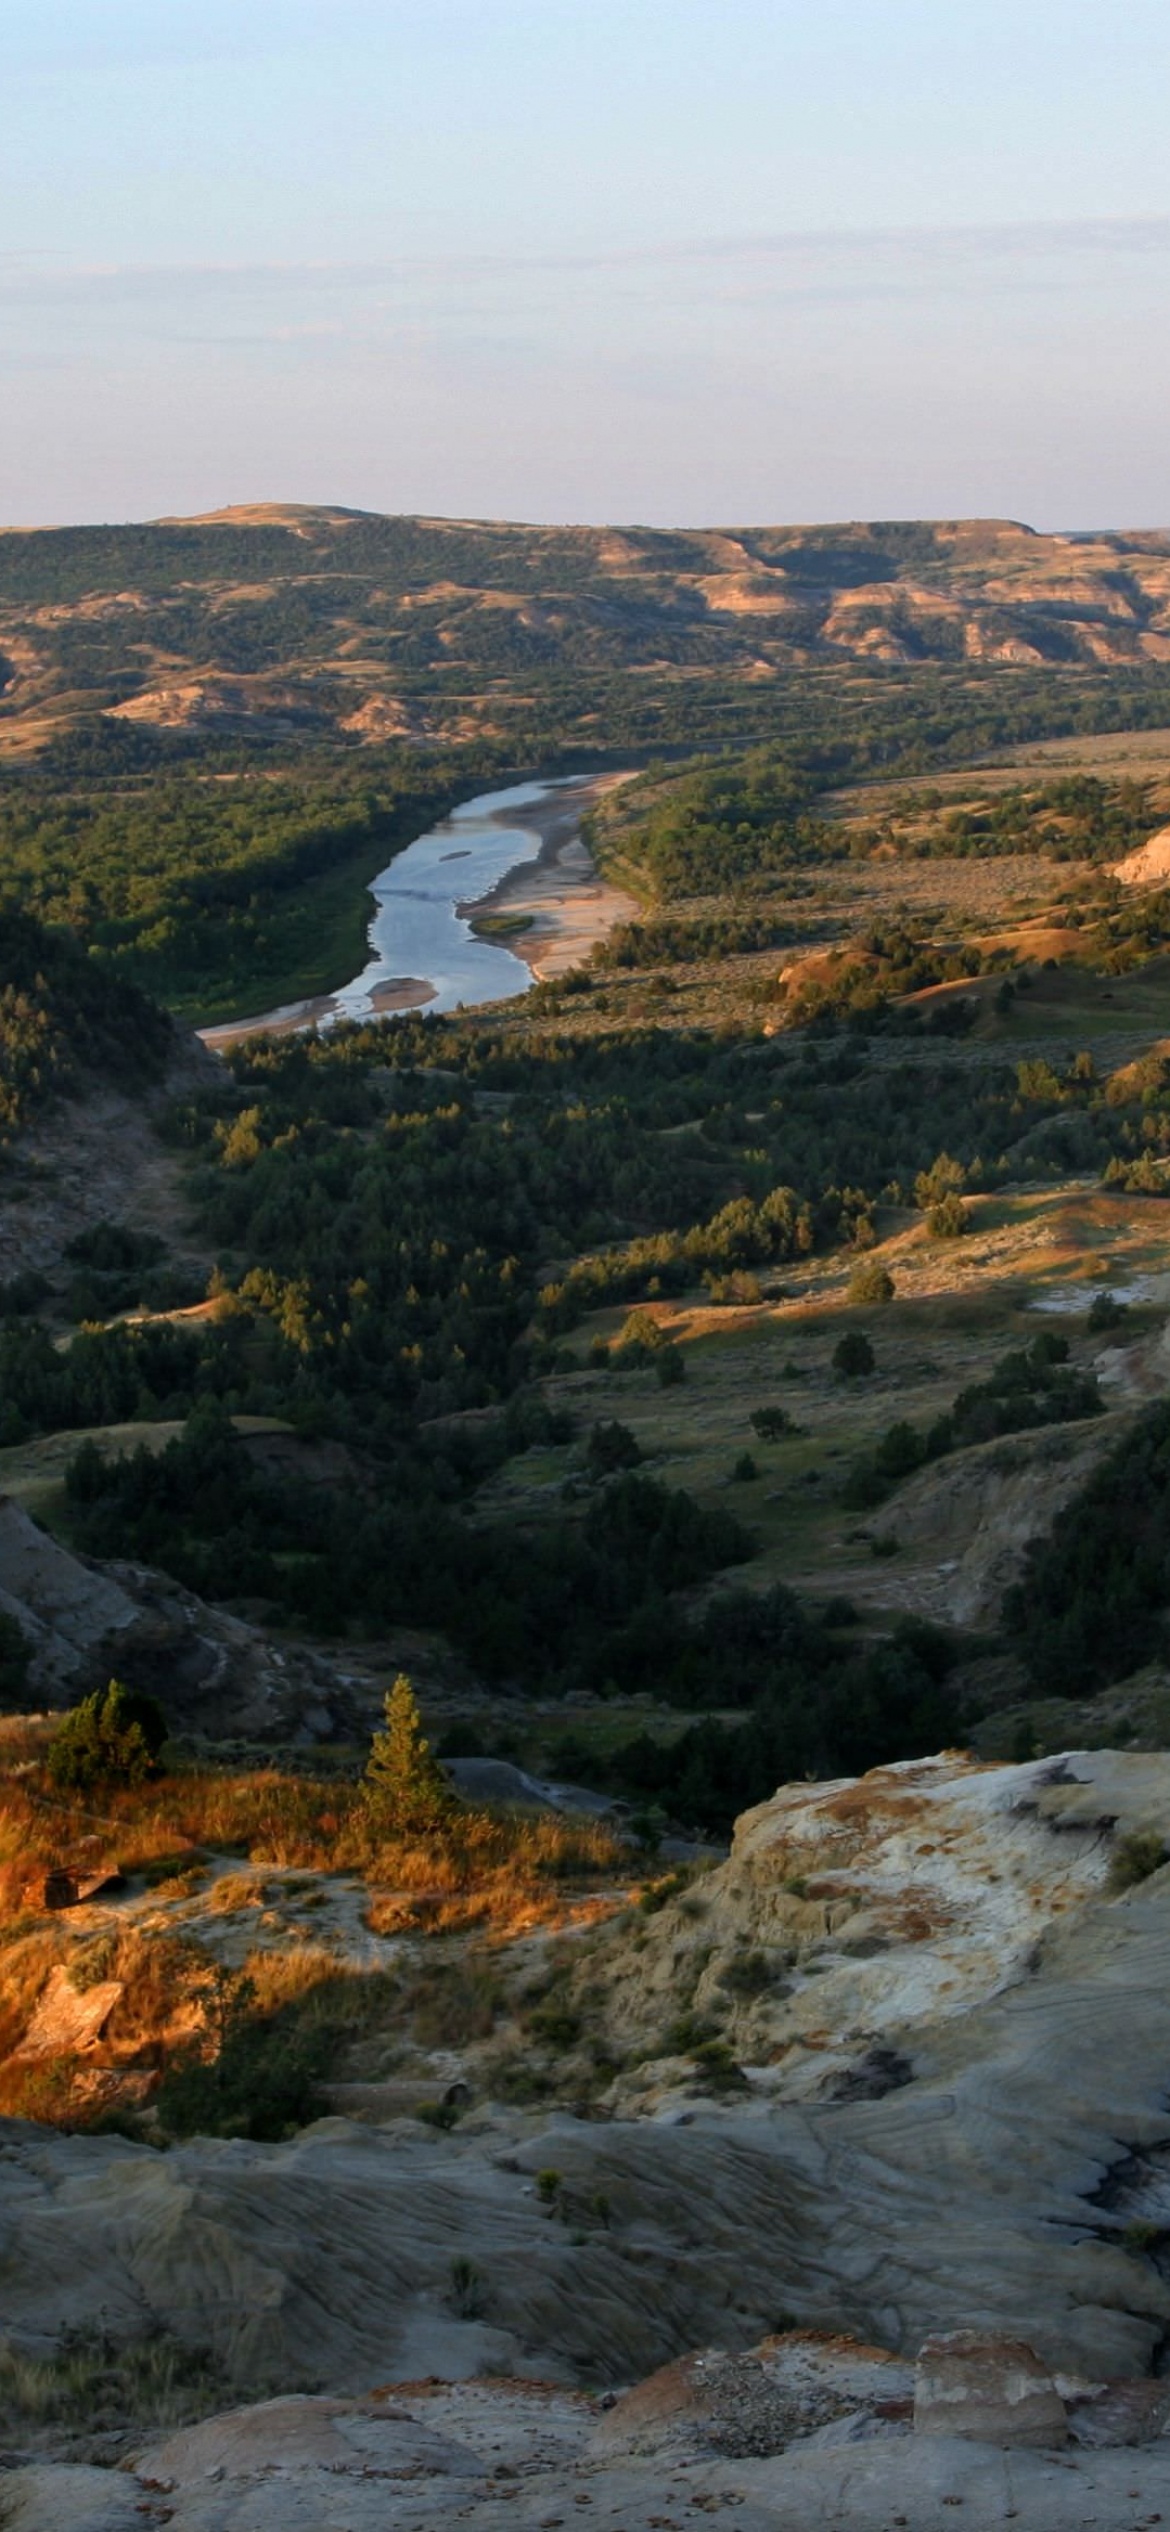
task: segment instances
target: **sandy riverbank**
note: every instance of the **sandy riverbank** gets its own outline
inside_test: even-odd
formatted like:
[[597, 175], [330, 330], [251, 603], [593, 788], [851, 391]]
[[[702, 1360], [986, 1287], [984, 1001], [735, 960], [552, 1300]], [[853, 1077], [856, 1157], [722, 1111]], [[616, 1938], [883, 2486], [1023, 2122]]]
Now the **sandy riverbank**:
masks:
[[[402, 903], [414, 922], [395, 921], [402, 951], [438, 960], [433, 972], [448, 996], [472, 1005], [523, 991], [514, 960], [538, 978], [557, 975], [580, 961], [612, 925], [637, 913], [636, 901], [601, 879], [579, 834], [581, 821], [605, 791], [631, 777], [622, 771], [541, 791], [541, 797], [497, 793], [500, 806], [461, 830], [457, 819], [415, 841], [382, 878], [406, 868], [415, 852], [430, 853], [421, 880], [407, 887]], [[441, 989], [428, 974], [378, 974], [378, 934], [395, 892], [375, 883], [370, 892], [382, 909], [370, 932], [375, 982], [365, 980], [201, 1030], [204, 1045], [221, 1053], [250, 1035], [293, 1035], [347, 1016], [382, 1017], [432, 1005]], [[535, 857], [506, 871], [495, 887], [456, 906], [446, 891], [459, 883], [454, 872], [437, 897], [434, 890], [435, 848], [451, 833], [468, 839], [438, 853], [438, 865], [469, 861], [468, 883], [485, 878], [504, 856], [491, 839], [496, 828], [516, 837], [516, 829], [539, 840]], [[494, 942], [489, 917], [506, 913], [523, 927]]]
[[508, 935], [502, 945], [527, 964], [537, 979], [554, 977], [579, 964], [616, 923], [635, 919], [640, 911], [636, 898], [601, 877], [579, 832], [581, 821], [602, 795], [632, 777], [625, 772], [602, 775], [568, 802], [553, 797], [526, 810], [508, 812], [508, 823], [536, 829], [542, 839], [539, 857], [512, 870], [483, 899], [459, 905], [458, 912], [476, 928], [485, 916], [505, 914], [528, 918], [528, 930]]
[[[262, 1017], [234, 1021], [198, 1031], [203, 1043], [214, 1051], [222, 1051], [252, 1035], [292, 1035], [338, 1017], [341, 1006], [335, 993], [325, 993], [294, 1002]], [[435, 989], [428, 979], [402, 977], [385, 980], [371, 990], [370, 1000], [374, 1016], [382, 1017], [424, 1005], [432, 999]]]

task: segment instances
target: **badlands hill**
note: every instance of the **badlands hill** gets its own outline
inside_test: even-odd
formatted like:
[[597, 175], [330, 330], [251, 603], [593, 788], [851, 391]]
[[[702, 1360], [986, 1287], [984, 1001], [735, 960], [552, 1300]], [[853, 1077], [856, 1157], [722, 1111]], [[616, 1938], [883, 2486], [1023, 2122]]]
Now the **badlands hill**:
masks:
[[[486, 2045], [433, 2051], [432, 2079], [457, 2079], [463, 2115], [445, 2130], [366, 2094], [281, 2146], [197, 2138], [164, 2154], [117, 2136], [65, 2136], [9, 2121], [0, 2130], [8, 2464], [0, 2495], [9, 2532], [121, 2532], [156, 2519], [196, 2532], [467, 2522], [547, 2526], [579, 2508], [639, 2530], [733, 2507], [747, 2526], [936, 2527], [944, 2504], [984, 2532], [1012, 2517], [1038, 2529], [1157, 2523], [1170, 2503], [1163, 2352], [1170, 2323], [1165, 2241], [1170, 1874], [1155, 1865], [1170, 1796], [1170, 1761], [1098, 1752], [985, 1770], [948, 1756], [779, 1796], [740, 1823], [730, 1861], [643, 1913], [568, 1936], [529, 1935], [496, 1953], [505, 2016], [559, 1956], [620, 2026], [641, 2089], [575, 2113], [500, 2101]], [[117, 1991], [85, 1980], [84, 1961], [143, 1900], [125, 1893], [74, 1911], [52, 2009], [87, 2009], [96, 2052]], [[668, 2018], [694, 1997], [721, 1998], [743, 2059], [734, 2085], [673, 2055]], [[318, 1939], [344, 1943], [343, 1890], [324, 1876]], [[382, 1936], [402, 1972], [415, 1937]], [[43, 2004], [23, 2046], [50, 2046]]]
[[408, 736], [489, 734], [551, 678], [596, 684], [624, 671], [650, 682], [720, 678], [752, 685], [799, 665], [963, 664], [1142, 666], [1170, 659], [1170, 533], [1042, 535], [1012, 521], [898, 522], [681, 531], [538, 527], [262, 505], [192, 520], [0, 534], [0, 750], [24, 755], [96, 712], [133, 727], [223, 736], [260, 729], [277, 741], [297, 733], [375, 743]]

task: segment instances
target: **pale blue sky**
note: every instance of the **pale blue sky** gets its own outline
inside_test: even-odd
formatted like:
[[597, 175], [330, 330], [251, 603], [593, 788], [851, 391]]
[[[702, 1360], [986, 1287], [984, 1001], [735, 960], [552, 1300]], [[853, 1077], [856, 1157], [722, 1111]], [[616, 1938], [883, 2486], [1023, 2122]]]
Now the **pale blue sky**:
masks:
[[140, 517], [271, 498], [475, 515], [682, 522], [1006, 512], [1048, 527], [1170, 522], [1167, 414], [1170, 385], [1170, 6], [1158, 0], [96, 0], [0, 0], [0, 516], [9, 521]]

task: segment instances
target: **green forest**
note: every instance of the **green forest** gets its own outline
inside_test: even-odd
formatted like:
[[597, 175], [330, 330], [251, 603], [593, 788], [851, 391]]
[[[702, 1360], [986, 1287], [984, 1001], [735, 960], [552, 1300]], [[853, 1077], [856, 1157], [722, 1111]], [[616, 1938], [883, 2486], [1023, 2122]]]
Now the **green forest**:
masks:
[[[906, 1323], [887, 1245], [912, 1235], [959, 1260], [982, 1207], [1011, 1208], [1075, 1178], [1113, 1205], [1170, 1189], [1170, 1066], [1158, 1052], [1121, 1061], [1109, 1035], [1114, 985], [1155, 975], [1170, 938], [1167, 892], [1125, 893], [1107, 867], [1150, 834], [1160, 815], [1148, 780], [1106, 770], [1032, 775], [980, 793], [979, 771], [1001, 747], [1170, 719], [1170, 680], [1159, 670], [795, 672], [728, 745], [716, 676], [688, 708], [624, 691], [591, 752], [574, 737], [590, 690], [560, 666], [510, 728], [467, 742], [351, 749], [309, 738], [284, 751], [92, 724], [0, 776], [0, 1118], [10, 1193], [28, 1191], [22, 1136], [95, 1081], [146, 1102], [184, 1191], [186, 1242], [112, 1216], [70, 1239], [57, 1270], [0, 1283], [0, 1451], [74, 1434], [59, 1518], [82, 1553], [136, 1559], [279, 1630], [359, 1644], [400, 1628], [437, 1637], [501, 1706], [493, 1747], [511, 1746], [525, 1700], [657, 1701], [682, 1727], [559, 1752], [562, 1765], [709, 1833], [785, 1776], [854, 1771], [978, 1728], [983, 1708], [964, 1631], [801, 1585], [805, 1478], [766, 1492], [774, 1451], [808, 1452], [807, 1482], [875, 1559], [915, 1473], [1036, 1431], [1089, 1427], [1108, 1410], [1083, 1341], [989, 1319], [976, 1360], [922, 1411], [883, 1371], [883, 1327]], [[535, 768], [586, 769], [630, 743], [642, 768], [592, 819], [594, 854], [642, 903], [575, 969], [501, 1012], [398, 1020], [249, 1044], [167, 1088], [177, 1020], [246, 1009], [341, 973], [363, 936], [366, 879], [460, 796]], [[765, 1384], [722, 1473], [678, 1481], [651, 1428], [718, 1359], [718, 1317], [771, 1306], [813, 1275], [833, 1281], [833, 1397], [856, 1402], [857, 1436], [821, 1455], [799, 1393]], [[1009, 856], [1056, 903], [1078, 984], [897, 898], [901, 865], [962, 869]], [[1151, 1428], [1140, 1544], [1079, 1589], [1079, 1678], [1091, 1689], [1161, 1641], [1155, 1589], [1159, 1431]], [[1053, 1612], [1021, 1655], [1037, 1688], [1068, 1669], [1068, 1564], [1113, 1516], [1109, 1464], [1042, 1545], [996, 1641], [1023, 1634], [1023, 1610]], [[970, 766], [960, 803], [919, 787], [873, 830], [838, 808], [843, 788], [938, 777]], [[850, 870], [893, 865], [886, 909], [848, 923]], [[64, 590], [105, 568], [98, 532], [49, 558]], [[785, 957], [828, 941], [832, 964], [790, 993], [778, 981]], [[295, 1438], [291, 1459], [266, 1459], [237, 1419], [275, 1420]], [[110, 1450], [104, 1427], [165, 1425], [171, 1438]], [[1041, 1033], [1059, 984], [1084, 1034]], [[0, 560], [12, 583], [47, 562], [13, 539]], [[716, 1021], [687, 997], [719, 992]]]

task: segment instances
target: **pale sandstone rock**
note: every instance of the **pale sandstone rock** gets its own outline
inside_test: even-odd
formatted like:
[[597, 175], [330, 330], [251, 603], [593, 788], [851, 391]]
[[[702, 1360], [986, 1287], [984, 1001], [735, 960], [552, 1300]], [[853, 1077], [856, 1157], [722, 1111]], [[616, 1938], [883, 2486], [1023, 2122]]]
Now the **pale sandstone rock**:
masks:
[[[872, 1770], [864, 1778], [788, 1786], [737, 1821], [730, 1859], [697, 1887], [652, 1916], [637, 1947], [617, 1928], [589, 1963], [588, 1980], [605, 1979], [609, 2035], [624, 2050], [636, 2036], [649, 2058], [617, 2079], [609, 2103], [619, 2113], [643, 2112], [687, 2073], [656, 2062], [653, 2043], [683, 2009], [718, 2016], [736, 2057], [770, 2099], [848, 2102], [892, 2092], [913, 2075], [918, 2042], [936, 2044], [945, 2028], [1022, 1977], [1036, 1945], [1058, 1923], [1100, 1897], [1108, 1874], [1110, 1836], [1102, 1822], [1170, 1815], [1170, 1759], [1106, 1754], [981, 1768], [957, 1752]], [[746, 1958], [758, 1964], [763, 1984], [745, 1994], [737, 1980]]]
[[[817, 2438], [775, 2455], [709, 2458], [683, 2448], [602, 2459], [589, 2446], [590, 2404], [541, 2386], [483, 2382], [464, 2386], [401, 2385], [370, 2401], [271, 2403], [251, 2414], [234, 2412], [152, 2450], [123, 2471], [31, 2466], [0, 2479], [5, 2532], [136, 2532], [164, 2522], [172, 2532], [449, 2532], [454, 2521], [478, 2532], [548, 2532], [580, 2519], [636, 2532], [681, 2532], [704, 2516], [731, 2512], [739, 2532], [936, 2532], [953, 2517], [970, 2532], [997, 2532], [1014, 2522], [1025, 2532], [1128, 2532], [1165, 2516], [1170, 2503], [1170, 2449], [1084, 2453], [1011, 2449], [943, 2436], [916, 2438], [891, 2426], [829, 2448]], [[397, 2434], [403, 2458], [413, 2429], [417, 2465], [403, 2478], [363, 2451], [363, 2438]], [[380, 2431], [369, 2419], [381, 2404], [386, 2414]], [[447, 2442], [455, 2443], [460, 2466], [451, 2468]]]
[[[510, 2109], [444, 2135], [404, 2122], [381, 2129], [328, 2119], [284, 2146], [198, 2139], [161, 2155], [114, 2137], [61, 2135], [11, 2121], [0, 2124], [0, 2312], [16, 2345], [50, 2351], [65, 2324], [100, 2324], [122, 2337], [165, 2327], [216, 2352], [242, 2397], [276, 2388], [336, 2392], [424, 2373], [473, 2374], [489, 2366], [598, 2386], [629, 2384], [701, 2346], [755, 2351], [781, 2315], [911, 2353], [933, 2332], [967, 2327], [1029, 2342], [1044, 2363], [1098, 2384], [1141, 2375], [1170, 2326], [1170, 2283], [1133, 2233], [1167, 2188], [1165, 2069], [1170, 2060], [1170, 1875], [1111, 1898], [1105, 1885], [1113, 1833], [1170, 1819], [1170, 1760], [1096, 1752], [1023, 1768], [968, 1768], [953, 1758], [840, 1787], [797, 1788], [744, 1820], [731, 1863], [707, 1880], [708, 1914], [653, 1918], [637, 1971], [668, 2010], [675, 1953], [700, 1940], [718, 1961], [797, 1915], [841, 1901], [786, 1893], [794, 1828], [847, 1897], [838, 1933], [884, 1919], [887, 1947], [868, 1959], [842, 1951], [818, 1982], [828, 2059], [883, 2011], [886, 2042], [911, 2060], [912, 2079], [881, 2098], [779, 2100], [758, 2087], [723, 2104], [693, 2097], [685, 2126], [629, 2117], [544, 2119]], [[463, 2319], [451, 2294], [453, 2252], [471, 2259], [485, 2285], [482, 2317]], [[553, 2222], [537, 2197], [536, 2177], [558, 2170], [569, 2221]], [[864, 2405], [845, 2387], [841, 2414]]]
[[180, 2432], [148, 2450], [135, 2464], [139, 2477], [173, 2485], [199, 2479], [215, 2469], [235, 2478], [257, 2470], [296, 2472], [309, 2467], [394, 2480], [477, 2476], [477, 2459], [468, 2448], [419, 2419], [393, 2393], [359, 2402], [327, 2398], [283, 2397], [221, 2415]]
[[1023, 2446], [1057, 2448], [1067, 2441], [1068, 2425], [1065, 2407], [1050, 2373], [1026, 2342], [961, 2330], [927, 2340], [919, 2354], [914, 2393], [914, 2430], [918, 2435], [960, 2437], [1006, 2447]]
[[114, 2007], [123, 1993], [122, 1981], [104, 1981], [80, 1992], [73, 1987], [67, 1969], [60, 1965], [51, 1972], [34, 2015], [13, 2055], [22, 2060], [83, 2053], [98, 2040]]

